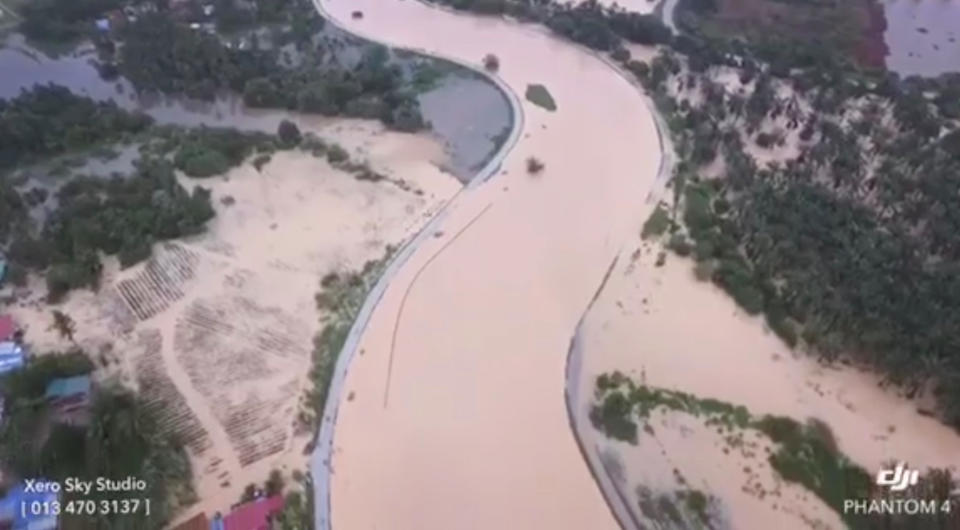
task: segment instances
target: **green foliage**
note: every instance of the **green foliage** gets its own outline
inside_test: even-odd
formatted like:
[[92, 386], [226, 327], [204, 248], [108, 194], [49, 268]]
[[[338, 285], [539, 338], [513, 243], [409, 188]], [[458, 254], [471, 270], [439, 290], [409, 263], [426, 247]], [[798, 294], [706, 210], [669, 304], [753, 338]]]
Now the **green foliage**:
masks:
[[260, 133], [241, 132], [234, 129], [200, 127], [200, 128], [173, 132], [170, 147], [175, 143], [179, 145], [174, 156], [174, 165], [188, 175], [199, 178], [223, 174], [233, 167], [240, 166], [255, 148], [271, 141], [270, 136]]
[[681, 234], [674, 234], [670, 239], [668, 243], [669, 248], [680, 256], [688, 256], [692, 252], [693, 248], [687, 238]]
[[301, 411], [301, 419], [315, 432], [326, 403], [329, 388], [336, 362], [355, 319], [368, 292], [379, 278], [393, 252], [392, 248], [388, 247], [385, 256], [379, 260], [366, 262], [362, 271], [343, 275], [331, 273], [325, 276], [322, 283], [322, 291], [316, 295], [317, 308], [324, 314], [325, 323], [320, 333], [314, 338], [313, 363], [310, 373], [312, 389], [307, 392], [306, 400], [306, 410]]
[[540, 84], [529, 84], [527, 87], [525, 96], [527, 100], [534, 104], [551, 112], [557, 109], [556, 103], [549, 92], [546, 87]]
[[98, 253], [118, 254], [122, 266], [128, 266], [149, 257], [152, 242], [199, 233], [214, 214], [208, 190], [197, 187], [190, 193], [178, 184], [172, 167], [165, 159], [140, 159], [133, 175], [116, 177], [110, 179], [79, 177], [62, 186], [57, 194], [58, 207], [47, 219], [39, 234], [18, 233], [9, 249], [8, 258], [14, 263], [37, 270], [45, 270], [49, 299], [55, 302], [72, 289], [98, 286], [102, 266]]
[[[653, 410], [661, 408], [702, 418], [706, 426], [718, 425], [729, 431], [751, 429], [761, 432], [775, 444], [775, 450], [769, 457], [770, 466], [785, 480], [798, 483], [816, 495], [839, 514], [853, 528], [872, 528], [879, 520], [844, 513], [843, 501], [847, 499], [869, 499], [873, 493], [873, 478], [839, 451], [829, 427], [821, 421], [812, 419], [805, 425], [790, 418], [770, 415], [755, 417], [745, 408], [713, 399], [699, 398], [686, 393], [638, 385], [619, 372], [599, 376], [596, 381], [595, 404], [590, 412], [594, 425], [611, 437], [636, 443], [636, 439], [629, 439], [630, 432], [636, 432], [636, 420], [648, 421]], [[677, 496], [683, 498], [688, 509], [704, 521], [709, 500], [703, 493], [692, 490]], [[945, 484], [941, 472], [934, 471], [928, 474], [930, 484], [938, 483], [940, 487], [932, 498], [949, 498], [953, 482], [947, 473]], [[656, 436], [652, 430], [646, 430], [652, 436]]]
[[596, 405], [591, 408], [590, 417], [594, 427], [602, 431], [608, 436], [615, 439], [633, 444], [637, 444], [637, 424], [632, 418], [632, 406], [627, 396], [618, 391], [607, 393], [600, 405]]
[[695, 237], [697, 232], [708, 230], [715, 225], [716, 220], [711, 208], [712, 195], [709, 189], [705, 186], [701, 184], [697, 185], [691, 184], [685, 187], [684, 197], [685, 201], [684, 216], [684, 223]]
[[282, 120], [278, 127], [277, 136], [282, 147], [290, 148], [299, 144], [302, 138], [299, 128], [292, 122], [288, 120]]
[[641, 238], [646, 239], [653, 237], [658, 237], [665, 233], [670, 226], [671, 222], [668, 211], [664, 208], [662, 204], [658, 204], [651, 215], [645, 222], [641, 231]]
[[258, 155], [253, 159], [252, 164], [257, 171], [260, 172], [264, 166], [270, 162], [273, 156], [269, 154], [262, 154]]
[[247, 106], [262, 108], [279, 108], [334, 116], [342, 114], [380, 120], [390, 127], [406, 132], [426, 128], [416, 97], [406, 88], [410, 82], [400, 67], [388, 61], [389, 52], [381, 46], [370, 47], [354, 68], [348, 68], [323, 59], [326, 55], [336, 53], [334, 45], [324, 41], [314, 44], [313, 37], [323, 24], [310, 2], [297, 1], [276, 6], [291, 28], [288, 35], [304, 55], [295, 67], [285, 66], [278, 49], [251, 47], [245, 49], [229, 48], [216, 36], [193, 30], [174, 21], [167, 12], [150, 14], [127, 26], [123, 32], [124, 44], [120, 54], [119, 69], [138, 89], [184, 95], [208, 101], [224, 91], [241, 93]]
[[837, 451], [831, 435], [826, 439], [822, 422], [804, 426], [789, 418], [766, 416], [755, 422], [755, 428], [763, 432], [780, 446], [769, 458], [770, 464], [785, 480], [798, 483], [814, 493], [850, 523], [856, 523], [861, 517], [844, 514], [843, 503], [845, 499], [864, 499], [869, 497], [873, 481], [868, 473]]
[[[34, 160], [51, 157], [72, 150], [85, 148], [104, 141], [116, 139], [123, 135], [143, 131], [153, 122], [147, 115], [127, 112], [113, 103], [95, 102], [89, 98], [76, 95], [63, 86], [51, 85], [37, 85], [9, 101], [0, 99], [0, 170], [22, 165]], [[19, 210], [19, 201], [0, 179], [0, 206], [6, 205]], [[0, 237], [3, 233], [4, 222], [9, 218], [5, 208], [0, 207]]]
[[328, 162], [332, 165], [337, 165], [349, 160], [349, 153], [338, 144], [332, 144], [327, 147], [326, 155]]
[[19, 13], [23, 19], [20, 28], [29, 39], [58, 43], [75, 41], [89, 33], [93, 26], [93, 21], [108, 11], [117, 8], [122, 4], [122, 0], [31, 0], [20, 7]]

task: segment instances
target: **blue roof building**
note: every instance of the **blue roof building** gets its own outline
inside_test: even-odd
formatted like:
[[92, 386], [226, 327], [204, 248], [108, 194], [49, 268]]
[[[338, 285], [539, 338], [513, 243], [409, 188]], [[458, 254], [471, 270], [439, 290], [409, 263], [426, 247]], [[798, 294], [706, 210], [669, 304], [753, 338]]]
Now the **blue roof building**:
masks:
[[48, 384], [45, 395], [48, 400], [53, 400], [70, 398], [76, 396], [85, 396], [89, 394], [91, 386], [90, 376], [86, 375], [74, 376], [74, 377], [54, 379]]
[[11, 341], [0, 342], [0, 375], [22, 368], [24, 364], [24, 351], [22, 346]]

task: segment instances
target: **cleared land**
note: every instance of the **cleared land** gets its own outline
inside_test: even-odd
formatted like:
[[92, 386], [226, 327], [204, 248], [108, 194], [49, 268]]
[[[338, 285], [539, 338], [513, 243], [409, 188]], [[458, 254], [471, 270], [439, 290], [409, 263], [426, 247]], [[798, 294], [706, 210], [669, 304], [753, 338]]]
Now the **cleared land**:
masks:
[[[201, 503], [180, 516], [228, 510], [248, 483], [263, 483], [271, 469], [304, 470], [307, 458], [304, 449], [312, 435], [298, 419], [310, 366], [313, 337], [322, 327], [314, 298], [324, 274], [360, 269], [367, 260], [381, 257], [387, 245], [399, 243], [417, 229], [460, 188], [455, 179], [437, 168], [444, 161], [440, 146], [424, 137], [387, 132], [378, 124], [353, 121], [333, 122], [303, 118], [300, 127], [341, 143], [355, 160], [368, 160], [371, 167], [389, 178], [374, 183], [330, 166], [326, 160], [301, 151], [278, 152], [259, 171], [248, 163], [222, 176], [197, 181], [183, 177], [184, 186], [202, 185], [211, 189], [218, 215], [203, 236], [157, 245], [152, 259], [123, 271], [109, 260], [100, 292], [77, 291], [59, 308], [77, 321], [76, 341], [104, 367], [103, 375], [115, 375], [129, 381], [158, 409], [165, 428], [181, 436], [192, 452]], [[50, 309], [42, 302], [42, 287], [35, 285], [34, 294], [22, 298], [9, 310], [27, 327], [27, 339], [37, 351], [63, 350], [70, 345], [49, 329]]]

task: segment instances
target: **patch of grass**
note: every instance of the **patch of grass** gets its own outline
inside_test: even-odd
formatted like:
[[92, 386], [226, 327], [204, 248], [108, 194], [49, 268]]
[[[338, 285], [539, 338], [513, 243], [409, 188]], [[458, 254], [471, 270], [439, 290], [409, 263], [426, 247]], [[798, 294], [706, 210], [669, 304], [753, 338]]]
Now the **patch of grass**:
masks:
[[545, 86], [540, 84], [531, 84], [527, 87], [525, 96], [528, 101], [540, 107], [552, 112], [557, 110], [557, 106], [555, 101]]
[[668, 211], [664, 208], [662, 204], [658, 204], [653, 212], [644, 224], [641, 231], [641, 238], [646, 239], [653, 237], [658, 237], [665, 233], [670, 226], [671, 223]]
[[304, 426], [316, 433], [327, 400], [329, 388], [336, 362], [355, 319], [369, 291], [381, 275], [394, 251], [389, 245], [382, 259], [368, 261], [361, 271], [344, 274], [331, 273], [326, 275], [321, 282], [322, 289], [316, 296], [317, 309], [322, 312], [324, 325], [321, 331], [314, 339], [314, 348], [312, 356], [313, 366], [310, 372], [311, 389], [307, 391], [305, 398], [305, 407], [300, 414], [300, 419]]

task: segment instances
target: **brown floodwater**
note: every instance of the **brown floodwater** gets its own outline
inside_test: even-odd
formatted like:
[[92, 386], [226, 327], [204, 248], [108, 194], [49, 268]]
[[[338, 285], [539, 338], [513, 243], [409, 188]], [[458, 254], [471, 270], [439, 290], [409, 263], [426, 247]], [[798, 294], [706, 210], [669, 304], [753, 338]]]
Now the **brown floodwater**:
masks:
[[[655, 180], [661, 157], [654, 120], [637, 89], [589, 52], [532, 27], [504, 20], [455, 14], [411, 1], [331, 0], [323, 6], [349, 28], [391, 44], [449, 56], [478, 66], [488, 52], [500, 57], [500, 77], [521, 97], [529, 84], [544, 84], [558, 105], [554, 113], [524, 101], [520, 140], [503, 162], [501, 174], [458, 195], [434, 236], [426, 240], [392, 279], [364, 333], [345, 380], [345, 400], [340, 403], [333, 443], [331, 508], [333, 528], [447, 529], [452, 528], [614, 528], [618, 526], [583, 460], [570, 429], [564, 401], [565, 358], [572, 332], [615, 255], [640, 221], [641, 205]], [[527, 157], [541, 159], [546, 168], [537, 175], [526, 174]]]

